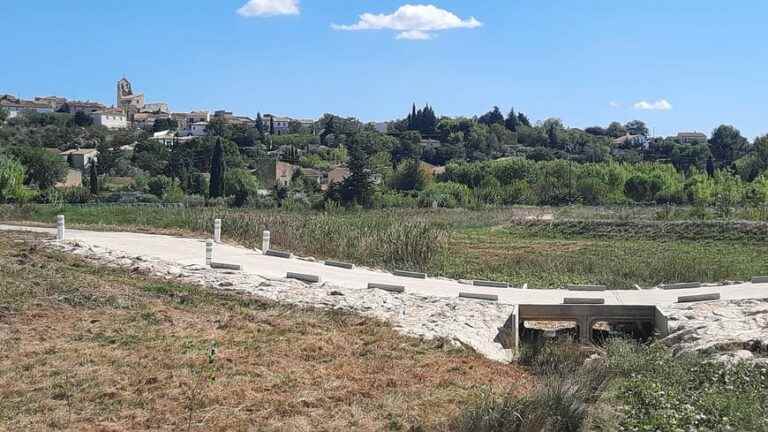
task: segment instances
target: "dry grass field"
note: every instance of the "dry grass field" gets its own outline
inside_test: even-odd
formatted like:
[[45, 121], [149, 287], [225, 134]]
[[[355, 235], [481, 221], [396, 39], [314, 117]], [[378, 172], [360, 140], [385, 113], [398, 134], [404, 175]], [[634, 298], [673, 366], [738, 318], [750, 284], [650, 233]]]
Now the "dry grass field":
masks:
[[349, 314], [320, 310], [300, 309], [268, 302], [248, 295], [228, 293], [157, 279], [127, 270], [98, 267], [77, 258], [43, 249], [39, 238], [29, 234], [3, 233], [0, 247], [0, 431], [45, 430], [124, 431], [147, 430], [199, 431], [448, 430], [464, 406], [487, 394], [524, 393], [533, 383], [523, 368], [490, 362], [471, 352], [450, 348], [440, 341], [427, 342], [398, 335], [385, 323]]

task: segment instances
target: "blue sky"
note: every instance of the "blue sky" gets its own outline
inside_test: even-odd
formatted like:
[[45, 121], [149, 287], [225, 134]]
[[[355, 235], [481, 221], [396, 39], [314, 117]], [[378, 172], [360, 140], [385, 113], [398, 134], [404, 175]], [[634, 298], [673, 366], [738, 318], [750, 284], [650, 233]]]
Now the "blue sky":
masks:
[[611, 121], [645, 120], [657, 135], [669, 135], [683, 129], [710, 133], [719, 123], [734, 124], [749, 138], [768, 133], [768, 47], [765, 30], [768, 2], [761, 0], [730, 2], [703, 0], [482, 0], [423, 0], [409, 3], [435, 7], [403, 10], [406, 0], [267, 0], [256, 0], [242, 11], [248, 0], [40, 0], [0, 2], [5, 39], [0, 91], [26, 97], [52, 95], [114, 103], [115, 81], [125, 74], [149, 101], [167, 101], [176, 112], [193, 109], [228, 109], [247, 116], [262, 112], [312, 118], [331, 112], [371, 121], [403, 117], [412, 103], [430, 103], [440, 115], [475, 115], [497, 104], [506, 112], [512, 105], [536, 121], [557, 116], [570, 126], [606, 125]]

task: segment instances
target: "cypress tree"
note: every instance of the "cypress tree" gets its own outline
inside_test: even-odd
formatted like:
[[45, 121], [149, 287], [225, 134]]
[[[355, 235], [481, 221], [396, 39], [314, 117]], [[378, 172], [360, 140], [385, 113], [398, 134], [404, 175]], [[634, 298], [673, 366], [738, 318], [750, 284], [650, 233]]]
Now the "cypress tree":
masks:
[[272, 135], [274, 135], [275, 131], [274, 118], [273, 116], [270, 116], [269, 133]]
[[256, 123], [255, 126], [257, 130], [261, 133], [265, 132], [264, 131], [264, 124], [263, 119], [260, 113], [261, 112], [257, 113]]
[[93, 195], [97, 195], [99, 190], [98, 183], [98, 177], [96, 163], [97, 162], [93, 161], [90, 167], [90, 193]]
[[707, 160], [706, 167], [706, 171], [709, 177], [713, 177], [715, 174], [715, 167], [714, 160], [711, 155]]
[[518, 119], [515, 114], [514, 109], [512, 108], [509, 113], [507, 118], [505, 121], [505, 125], [509, 130], [513, 132], [517, 132], [518, 120]]
[[223, 182], [224, 166], [223, 155], [224, 151], [221, 139], [218, 139], [214, 148], [211, 161], [209, 195], [210, 198], [218, 198], [223, 196]]

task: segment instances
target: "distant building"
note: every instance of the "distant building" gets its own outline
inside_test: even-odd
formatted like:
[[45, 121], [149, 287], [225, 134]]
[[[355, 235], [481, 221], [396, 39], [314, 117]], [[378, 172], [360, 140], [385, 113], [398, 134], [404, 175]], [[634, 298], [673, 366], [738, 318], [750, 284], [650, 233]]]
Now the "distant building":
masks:
[[45, 97], [35, 97], [35, 102], [48, 105], [55, 111], [59, 111], [63, 105], [67, 102], [66, 98], [54, 96], [49, 96]]
[[4, 108], [9, 114], [9, 118], [13, 118], [25, 113], [51, 113], [55, 110], [48, 104], [22, 100], [10, 95], [0, 96], [0, 107]]
[[163, 114], [170, 115], [170, 110], [167, 104], [163, 102], [151, 103], [145, 103], [145, 99], [143, 94], [134, 94], [131, 83], [125, 77], [117, 82], [116, 99], [116, 107], [127, 115], [129, 121], [133, 122], [137, 113]]
[[209, 123], [204, 121], [199, 121], [201, 122], [196, 122], [191, 124], [187, 130], [188, 134], [191, 136], [199, 137], [207, 135], [207, 130]]
[[303, 177], [310, 179], [315, 182], [319, 185], [325, 184], [327, 180], [327, 173], [316, 169], [308, 168], [300, 168], [299, 171]]
[[627, 135], [617, 138], [613, 140], [613, 144], [618, 147], [623, 147], [642, 148], [647, 150], [649, 145], [649, 140], [646, 136], [642, 135], [633, 135], [627, 134]]
[[92, 113], [107, 110], [108, 108], [104, 105], [100, 103], [96, 102], [84, 101], [66, 101], [57, 111], [75, 114], [78, 112]]
[[154, 133], [154, 135], [148, 139], [160, 143], [168, 147], [172, 147], [176, 139], [176, 133], [170, 130], [165, 130], [167, 131], [162, 131]]
[[337, 184], [338, 183], [342, 183], [345, 179], [351, 175], [350, 170], [346, 167], [337, 167], [327, 172], [327, 181], [329, 185]]
[[117, 89], [116, 106], [127, 113], [132, 111], [136, 112], [141, 110], [145, 106], [144, 94], [134, 94], [133, 92], [131, 83], [125, 78], [123, 78], [117, 82]]
[[75, 169], [68, 169], [65, 178], [60, 182], [55, 185], [56, 188], [69, 188], [82, 186], [82, 171]]
[[705, 144], [708, 142], [708, 138], [705, 134], [697, 132], [680, 132], [677, 136], [677, 140], [682, 144], [694, 144], [698, 143], [701, 144]]
[[195, 123], [202, 122], [206, 122], [206, 123], [210, 121], [210, 114], [206, 111], [194, 111], [192, 112], [184, 112], [172, 113], [170, 118], [177, 122], [179, 130], [189, 130], [191, 125]]
[[287, 117], [277, 117], [271, 114], [265, 114], [263, 117], [263, 122], [267, 131], [271, 131], [274, 127], [274, 134], [277, 135], [287, 134], [289, 132], [291, 119]]
[[98, 151], [95, 149], [74, 149], [66, 151], [60, 153], [60, 156], [68, 163], [71, 168], [82, 171], [89, 169], [92, 163], [98, 160]]
[[95, 126], [102, 126], [111, 129], [124, 129], [128, 128], [128, 120], [126, 114], [119, 111], [109, 110], [99, 111], [90, 113], [91, 118], [92, 118]]
[[269, 160], [262, 160], [257, 163], [256, 168], [251, 172], [260, 179], [264, 188], [268, 189], [272, 189], [277, 186], [280, 187], [285, 187], [289, 186], [294, 175], [299, 169], [297, 166], [274, 159]]
[[140, 112], [153, 113], [160, 113], [169, 114], [170, 112], [169, 108], [167, 103], [161, 103], [148, 103], [143, 106], [140, 110]]

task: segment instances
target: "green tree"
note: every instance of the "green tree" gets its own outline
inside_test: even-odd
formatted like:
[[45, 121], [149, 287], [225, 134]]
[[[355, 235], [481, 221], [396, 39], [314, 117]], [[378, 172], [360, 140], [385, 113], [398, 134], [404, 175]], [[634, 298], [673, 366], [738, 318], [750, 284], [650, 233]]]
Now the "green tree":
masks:
[[211, 159], [210, 177], [209, 196], [212, 198], [218, 198], [223, 196], [223, 182], [225, 166], [224, 165], [224, 148], [220, 138], [216, 143]]
[[259, 188], [259, 184], [256, 177], [244, 169], [228, 170], [224, 176], [224, 189], [225, 195], [234, 197], [234, 205], [238, 207], [244, 206], [252, 196], [256, 196]]
[[67, 172], [67, 167], [65, 161], [59, 156], [41, 148], [21, 147], [15, 147], [11, 149], [11, 154], [25, 166], [26, 170], [25, 184], [34, 184], [41, 190], [49, 189], [64, 178]]
[[24, 184], [25, 172], [24, 166], [18, 161], [2, 155], [0, 155], [0, 202], [19, 202], [24, 200], [25, 196]]
[[710, 149], [713, 157], [720, 168], [729, 167], [739, 158], [745, 154], [747, 150], [748, 143], [747, 139], [743, 137], [738, 129], [728, 125], [720, 125], [713, 133], [710, 143]]
[[626, 135], [627, 131], [624, 126], [617, 122], [612, 122], [606, 130], [607, 136], [614, 138], [619, 138]]
[[372, 156], [378, 153], [380, 134], [373, 132], [365, 131], [351, 135], [347, 145], [349, 155], [348, 166], [351, 174], [344, 181], [331, 188], [328, 193], [327, 198], [349, 204], [355, 204], [367, 207], [371, 206], [376, 182], [375, 173], [372, 167]]
[[162, 175], [152, 177], [148, 180], [147, 185], [148, 189], [151, 194], [156, 196], [162, 200], [166, 195], [172, 188], [174, 184], [173, 180], [169, 177]]
[[641, 135], [646, 136], [650, 133], [645, 123], [639, 120], [633, 120], [624, 125], [625, 130], [632, 135]]
[[506, 128], [513, 132], [517, 132], [517, 130], [519, 122], [517, 117], [514, 111], [514, 108], [512, 108], [509, 113], [505, 121], [505, 124]]
[[519, 114], [518, 112], [518, 124], [521, 125], [528, 127], [532, 127], [530, 121], [526, 115], [524, 113], [520, 112]]
[[74, 116], [73, 121], [76, 126], [81, 127], [88, 127], [93, 125], [93, 121], [92, 117], [83, 111], [77, 111]]
[[260, 113], [260, 111], [257, 115], [255, 123], [255, 127], [258, 131], [260, 133], [264, 133], [265, 126], [264, 123], [263, 119]]
[[489, 126], [493, 124], [505, 124], [505, 119], [498, 106], [494, 106], [492, 110], [478, 118], [478, 122], [485, 125]]
[[393, 176], [391, 183], [392, 188], [397, 190], [406, 191], [416, 190], [420, 191], [425, 189], [429, 184], [431, 180], [431, 175], [421, 168], [419, 160], [414, 159], [409, 159], [401, 163], [397, 168]]
[[410, 130], [402, 133], [394, 146], [393, 145], [391, 158], [394, 167], [402, 161], [408, 159], [420, 159], [423, 149], [421, 145], [421, 134], [417, 131]]
[[658, 193], [663, 189], [664, 185], [660, 179], [646, 175], [641, 174], [637, 174], [628, 179], [625, 184], [625, 194], [630, 198], [637, 202], [652, 202]]

